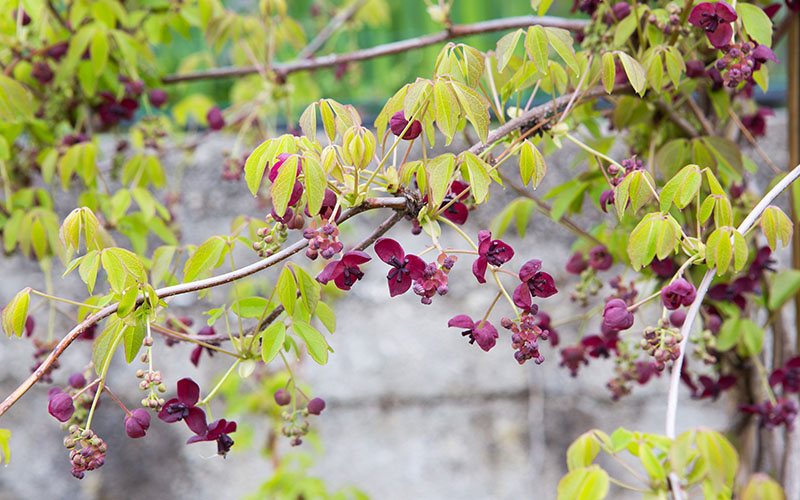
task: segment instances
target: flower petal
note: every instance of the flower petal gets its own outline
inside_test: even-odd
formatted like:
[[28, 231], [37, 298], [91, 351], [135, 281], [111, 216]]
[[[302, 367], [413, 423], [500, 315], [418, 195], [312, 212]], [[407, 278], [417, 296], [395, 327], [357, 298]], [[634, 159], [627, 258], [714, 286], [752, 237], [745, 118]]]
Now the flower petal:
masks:
[[316, 279], [323, 284], [327, 284], [330, 280], [334, 279], [341, 274], [344, 267], [341, 263], [341, 261], [332, 261], [326, 265], [322, 272], [320, 272]]
[[198, 385], [190, 378], [183, 378], [177, 382], [177, 392], [179, 401], [188, 406], [194, 406], [199, 399], [200, 390]]
[[532, 305], [532, 299], [531, 294], [528, 287], [526, 283], [522, 283], [514, 290], [513, 295], [513, 301], [515, 305], [523, 309], [529, 310]]
[[709, 2], [703, 2], [694, 7], [690, 14], [689, 19], [690, 24], [698, 27], [702, 27], [701, 22], [704, 18], [703, 14], [712, 15], [715, 13], [715, 8], [713, 4]]
[[491, 241], [491, 232], [486, 230], [480, 230], [478, 237], [479, 242], [478, 247], [478, 251], [481, 256], [485, 255], [489, 248]]
[[347, 267], [351, 267], [356, 266], [362, 264], [371, 260], [371, 257], [363, 251], [347, 251], [343, 256], [342, 261]]
[[728, 23], [736, 21], [738, 18], [737, 14], [734, 8], [725, 1], [720, 1], [715, 4], [715, 14], [723, 21]]
[[713, 31], [706, 31], [707, 36], [712, 45], [716, 48], [721, 48], [726, 46], [731, 40], [733, 33], [733, 29], [730, 24], [723, 23], [718, 25], [717, 29]]
[[521, 281], [526, 282], [532, 278], [537, 273], [541, 270], [541, 260], [537, 259], [532, 259], [525, 263], [520, 270], [519, 277]]
[[469, 316], [464, 314], [460, 314], [450, 319], [448, 323], [448, 327], [456, 327], [468, 329], [472, 329], [474, 326], [474, 322]]
[[202, 435], [206, 434], [208, 428], [207, 426], [205, 413], [201, 408], [193, 407], [189, 409], [189, 415], [184, 419], [187, 425], [195, 434]]
[[386, 263], [389, 263], [394, 256], [401, 263], [405, 255], [405, 253], [401, 245], [395, 240], [388, 238], [382, 238], [377, 240], [374, 246], [375, 251], [379, 258]]
[[443, 212], [442, 213], [443, 216], [452, 222], [459, 225], [463, 225], [468, 219], [469, 211], [466, 205], [459, 202], [454, 203]]
[[[393, 277], [386, 276], [390, 295], [392, 297], [405, 293], [411, 286], [413, 280], [411, 279], [409, 275], [401, 272], [396, 272]], [[396, 271], [396, 267], [391, 269], [390, 274], [392, 274], [392, 271]]]
[[487, 268], [488, 262], [485, 256], [481, 256], [473, 263], [472, 270], [474, 275], [479, 283], [486, 283], [485, 275]]
[[483, 350], [487, 352], [496, 345], [496, 340], [498, 336], [498, 332], [493, 325], [486, 321], [483, 327], [478, 329], [473, 330], [472, 335], [476, 342]]
[[424, 260], [417, 256], [412, 254], [407, 254], [404, 259], [407, 260], [405, 267], [409, 272], [408, 276], [413, 280], [416, 280], [422, 277], [427, 265]]

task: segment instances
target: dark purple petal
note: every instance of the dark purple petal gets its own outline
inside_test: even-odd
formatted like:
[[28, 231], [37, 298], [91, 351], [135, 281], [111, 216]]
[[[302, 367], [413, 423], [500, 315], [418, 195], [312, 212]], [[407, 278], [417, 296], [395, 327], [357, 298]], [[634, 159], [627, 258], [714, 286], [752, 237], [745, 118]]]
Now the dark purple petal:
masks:
[[387, 282], [391, 297], [403, 294], [409, 290], [413, 281], [406, 273], [399, 273], [391, 274], [397, 270], [393, 269], [387, 277]]
[[692, 78], [700, 78], [705, 76], [705, 62], [698, 60], [691, 60], [685, 62], [686, 69], [686, 73], [687, 77]]
[[777, 63], [780, 62], [774, 53], [768, 46], [764, 45], [758, 45], [753, 52], [753, 57], [757, 62], [764, 63], [768, 60], [772, 61]]
[[386, 263], [390, 263], [392, 257], [396, 258], [398, 261], [402, 261], [405, 255], [405, 253], [401, 245], [395, 240], [388, 238], [382, 238], [377, 240], [374, 246], [375, 251], [379, 258]]
[[[395, 136], [400, 136], [406, 128], [408, 122], [405, 118], [404, 113], [402, 110], [395, 113], [390, 120], [390, 129]], [[402, 139], [408, 140], [412, 140], [416, 138], [421, 134], [422, 128], [420, 123], [418, 120], [414, 120], [411, 125], [402, 137]]]
[[205, 434], [207, 429], [206, 418], [204, 411], [197, 407], [191, 407], [188, 411], [188, 415], [184, 419], [188, 427], [196, 434]]
[[460, 314], [450, 319], [448, 323], [448, 327], [455, 327], [468, 329], [472, 329], [475, 325], [473, 321], [468, 315]]
[[478, 237], [479, 244], [478, 245], [478, 251], [479, 255], [485, 255], [489, 248], [491, 241], [491, 232], [486, 230], [480, 230]]
[[715, 9], [713, 4], [709, 2], [703, 2], [694, 7], [690, 14], [689, 19], [690, 24], [699, 27], [704, 27], [701, 23], [704, 19], [704, 15], [709, 16], [715, 14]]
[[343, 256], [342, 261], [346, 266], [350, 267], [359, 265], [367, 262], [371, 260], [371, 257], [363, 251], [347, 251]]
[[282, 153], [276, 156], [276, 160], [271, 168], [269, 169], [268, 178], [270, 182], [274, 182], [277, 177], [281, 167], [286, 160], [292, 155], [288, 153]]
[[486, 283], [485, 275], [487, 268], [488, 262], [485, 257], [481, 256], [473, 262], [472, 271], [474, 275], [479, 283]]
[[555, 286], [554, 279], [548, 273], [540, 272], [534, 276], [532, 280], [528, 281], [528, 287], [532, 295], [542, 298], [547, 298], [557, 293], [557, 290]]
[[469, 211], [466, 205], [462, 203], [456, 202], [449, 206], [442, 214], [446, 218], [452, 222], [459, 225], [463, 225], [468, 219]]
[[199, 345], [197, 345], [192, 351], [190, 354], [190, 361], [193, 365], [197, 367], [199, 364], [199, 360], [201, 356], [203, 350], [203, 346]]
[[632, 313], [627, 310], [627, 304], [622, 299], [613, 299], [608, 302], [604, 308], [603, 317], [603, 324], [604, 326], [618, 330], [625, 330], [631, 327], [634, 322], [634, 317]]
[[182, 403], [188, 406], [194, 406], [199, 399], [199, 393], [200, 395], [199, 386], [190, 378], [183, 378], [177, 382], [177, 390], [178, 400]]
[[309, 414], [316, 415], [320, 415], [323, 410], [325, 409], [326, 405], [325, 401], [321, 398], [316, 397], [310, 400], [307, 406], [307, 411], [308, 409]]
[[735, 10], [731, 5], [724, 1], [720, 1], [715, 4], [715, 15], [720, 18], [723, 22], [730, 23], [736, 21], [738, 18], [737, 14]]
[[487, 321], [485, 321], [482, 328], [474, 329], [472, 335], [476, 342], [483, 350], [487, 352], [496, 345], [496, 340], [498, 337], [498, 333], [494, 326]]
[[575, 252], [568, 261], [566, 265], [566, 271], [571, 274], [575, 274], [578, 275], [588, 268], [588, 263], [584, 257], [580, 252]]
[[525, 263], [521, 268], [519, 273], [519, 277], [521, 281], [526, 282], [535, 276], [541, 269], [541, 260], [537, 259], [532, 259]]
[[412, 254], [407, 254], [404, 259], [405, 263], [405, 268], [409, 271], [408, 275], [412, 280], [416, 280], [422, 278], [427, 265], [424, 260], [417, 256]]
[[733, 29], [731, 25], [726, 23], [722, 23], [713, 31], [706, 31], [707, 36], [712, 45], [716, 48], [720, 48], [724, 47], [730, 43], [733, 33]]
[[137, 438], [144, 437], [150, 425], [150, 415], [148, 411], [143, 408], [140, 408], [132, 411], [130, 416], [126, 416], [124, 420], [125, 429], [128, 436], [132, 438]]
[[225, 126], [225, 121], [221, 111], [218, 107], [215, 106], [208, 111], [206, 116], [209, 127], [212, 131], [217, 131], [221, 129]]
[[323, 284], [327, 284], [331, 280], [341, 275], [344, 267], [340, 261], [332, 261], [326, 265], [322, 272], [320, 272], [316, 279]]
[[532, 307], [532, 299], [530, 291], [526, 283], [522, 283], [514, 290], [513, 295], [513, 301], [515, 305], [523, 309], [528, 310]]
[[181, 420], [188, 411], [187, 407], [176, 398], [172, 398], [166, 402], [158, 414], [158, 418], [168, 423], [173, 423]]

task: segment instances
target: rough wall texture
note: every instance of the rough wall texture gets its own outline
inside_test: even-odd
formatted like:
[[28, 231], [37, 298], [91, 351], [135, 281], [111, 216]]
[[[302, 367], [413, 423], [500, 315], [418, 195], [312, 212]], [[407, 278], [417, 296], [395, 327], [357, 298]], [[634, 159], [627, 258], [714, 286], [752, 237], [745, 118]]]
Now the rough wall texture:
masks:
[[[569, 443], [588, 429], [597, 428], [610, 432], [619, 426], [662, 433], [668, 377], [663, 376], [619, 403], [611, 403], [604, 385], [611, 374], [611, 362], [595, 362], [574, 380], [560, 366], [557, 351], [545, 346], [545, 364], [517, 366], [504, 330], [497, 347], [488, 353], [466, 343], [455, 329], [446, 328], [447, 319], [460, 312], [481, 315], [495, 294], [488, 286], [478, 287], [470, 273], [470, 258], [457, 263], [448, 296], [435, 298], [432, 306], [422, 306], [412, 294], [389, 300], [383, 275], [385, 268], [379, 261], [368, 267], [367, 277], [337, 304], [338, 330], [329, 340], [335, 352], [325, 368], [306, 363], [298, 371], [328, 403], [328, 410], [314, 421], [320, 432], [322, 447], [316, 454], [312, 472], [336, 487], [353, 483], [377, 499], [419, 499], [554, 498], [557, 482], [566, 470], [564, 455]], [[106, 401], [99, 410], [96, 430], [110, 445], [107, 465], [78, 482], [69, 475], [68, 452], [59, 445], [64, 434], [47, 412], [46, 386], [37, 386], [2, 419], [0, 426], [13, 429], [11, 465], [0, 469], [0, 497], [4, 500], [39, 498], [65, 499], [162, 498], [235, 499], [252, 492], [271, 475], [271, 464], [256, 451], [266, 438], [266, 426], [252, 419], [251, 447], [237, 446], [225, 461], [215, 456], [212, 444], [182, 445], [190, 433], [181, 426], [170, 427], [155, 419], [146, 439], [132, 440], [123, 434], [121, 411]], [[184, 204], [178, 213], [186, 242], [199, 242], [211, 235], [227, 232], [232, 217], [243, 213], [262, 216], [242, 184], [220, 182], [221, 151], [231, 142], [213, 139], [201, 146], [181, 181]], [[573, 237], [542, 217], [536, 217], [524, 242], [508, 237], [519, 255], [508, 265], [516, 270], [527, 258], [541, 258], [563, 293], [540, 303], [557, 320], [575, 312], [567, 297], [573, 283], [563, 270]], [[178, 377], [190, 374], [206, 389], [211, 382], [210, 369], [224, 371], [227, 361], [218, 355], [196, 369], [188, 363], [188, 347], [157, 350], [156, 366], [162, 370], [171, 392]], [[28, 341], [0, 340], [0, 392], [7, 395], [29, 371], [32, 348]], [[0, 260], [0, 298], [4, 304], [23, 286], [44, 287], [36, 264], [16, 256]], [[723, 430], [729, 408], [724, 399], [714, 407], [684, 399], [680, 407], [679, 429], [703, 425]], [[540, 193], [574, 174], [569, 168], [576, 150], [568, 146], [548, 159], [549, 172]], [[109, 384], [134, 405], [140, 398], [133, 374], [139, 363], [126, 368], [119, 362]], [[776, 165], [785, 166], [785, 117], [779, 116], [770, 124], [772, 133], [765, 148]], [[61, 383], [88, 358], [89, 343], [69, 350], [55, 379]], [[178, 297], [172, 302], [198, 319], [210, 302], [192, 297]], [[487, 215], [473, 212], [467, 231], [473, 233], [488, 225]], [[70, 276], [57, 289], [69, 286], [77, 298], [86, 290]], [[492, 193], [492, 204], [506, 204], [513, 196], [498, 189]], [[762, 190], [767, 170], [763, 165], [750, 184]], [[559, 329], [563, 341], [575, 341], [577, 330], [566, 326]], [[360, 221], [345, 237], [354, 241], [368, 225]], [[408, 226], [394, 228], [389, 236], [408, 239]], [[422, 236], [406, 246], [413, 252], [424, 248]], [[58, 335], [72, 326], [59, 315]], [[498, 323], [506, 305], [501, 302], [492, 318]], [[596, 215], [582, 218], [585, 223], [600, 216], [587, 202], [587, 211]], [[458, 240], [445, 236], [443, 244], [462, 245]], [[255, 258], [242, 253], [239, 263]]]

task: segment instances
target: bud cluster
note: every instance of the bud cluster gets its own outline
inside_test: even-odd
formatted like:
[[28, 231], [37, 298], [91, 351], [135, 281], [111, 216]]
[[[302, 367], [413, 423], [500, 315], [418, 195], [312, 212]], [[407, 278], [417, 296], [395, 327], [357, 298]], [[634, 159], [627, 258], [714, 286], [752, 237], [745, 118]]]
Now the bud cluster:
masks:
[[514, 356], [519, 365], [523, 364], [528, 360], [533, 359], [536, 364], [540, 364], [544, 362], [545, 358], [539, 351], [538, 340], [548, 340], [549, 336], [549, 331], [540, 327], [536, 322], [535, 317], [538, 308], [534, 305], [530, 313], [528, 312], [523, 313], [519, 322], [515, 322], [508, 318], [503, 318], [500, 325], [511, 331], [512, 347], [516, 350]]
[[611, 392], [611, 396], [613, 400], [618, 400], [622, 397], [631, 393], [631, 386], [634, 382], [644, 386], [653, 376], [660, 376], [661, 371], [656, 368], [656, 362], [636, 359], [635, 353], [629, 352], [625, 349], [621, 348], [620, 353], [615, 359], [615, 376], [607, 382], [606, 386]]
[[[293, 407], [291, 411], [286, 410], [281, 413], [281, 417], [285, 424], [281, 429], [282, 434], [286, 437], [290, 439], [291, 446], [299, 446], [302, 442], [302, 437], [309, 433], [310, 427], [309, 421], [305, 419], [310, 415], [320, 415], [325, 408], [326, 404], [322, 398], [314, 398], [309, 400], [305, 408], [301, 409]], [[292, 401], [292, 394], [285, 389], [280, 389], [274, 393], [275, 402], [280, 406], [288, 406]], [[308, 399], [299, 389], [298, 392]]]
[[107, 447], [106, 443], [90, 429], [83, 430], [76, 424], [69, 426], [69, 436], [64, 439], [64, 446], [70, 450], [70, 459], [73, 466], [72, 475], [78, 479], [82, 479], [87, 471], [95, 470], [104, 464]]
[[[267, 215], [266, 220], [268, 224], [273, 224], [271, 229], [267, 227], [259, 228], [257, 232], [258, 237], [262, 239], [253, 243], [252, 247], [259, 257], [267, 257], [280, 250], [282, 243], [286, 241], [288, 233], [287, 228], [287, 224], [280, 222], [274, 224], [275, 220], [272, 215]], [[299, 214], [297, 215], [302, 218]]]
[[644, 332], [644, 337], [640, 342], [640, 347], [651, 356], [655, 359], [654, 368], [659, 371], [663, 371], [669, 361], [673, 361], [677, 359], [680, 353], [680, 349], [679, 344], [682, 339], [681, 334], [676, 330], [664, 327], [657, 328], [647, 327]]
[[753, 56], [754, 44], [750, 42], [742, 42], [738, 43], [731, 43], [721, 49], [724, 55], [716, 61], [715, 68], [721, 72], [724, 84], [729, 87], [733, 88], [738, 86], [741, 82], [746, 81], [752, 76], [756, 62]]
[[139, 388], [143, 391], [149, 391], [149, 395], [141, 400], [141, 405], [146, 408], [160, 410], [165, 403], [164, 398], [159, 397], [159, 393], [166, 393], [166, 387], [162, 380], [162, 376], [160, 370], [153, 370], [149, 369], [145, 370], [139, 369], [136, 373], [136, 378], [140, 379]]
[[449, 290], [448, 285], [448, 274], [455, 264], [457, 257], [447, 255], [443, 253], [437, 258], [437, 262], [428, 263], [424, 269], [422, 277], [416, 280], [413, 285], [412, 289], [416, 295], [421, 296], [421, 302], [426, 305], [432, 304], [432, 299], [436, 294], [441, 295], [447, 294]]
[[332, 258], [343, 249], [343, 244], [338, 240], [339, 232], [338, 227], [335, 222], [321, 221], [319, 228], [315, 219], [303, 232], [303, 237], [310, 242], [305, 254], [309, 259], [314, 260], [320, 255], [326, 260]]

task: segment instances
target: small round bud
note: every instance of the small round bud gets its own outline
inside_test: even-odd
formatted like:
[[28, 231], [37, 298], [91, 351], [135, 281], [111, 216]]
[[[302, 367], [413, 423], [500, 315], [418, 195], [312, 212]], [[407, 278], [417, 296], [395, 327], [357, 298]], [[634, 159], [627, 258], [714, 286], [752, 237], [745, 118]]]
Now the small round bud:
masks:
[[314, 398], [308, 403], [307, 407], [308, 413], [315, 415], [319, 415], [326, 407], [325, 401], [321, 398]]
[[284, 406], [288, 405], [291, 401], [291, 394], [284, 389], [280, 389], [274, 393], [274, 398], [276, 403], [280, 406]]

